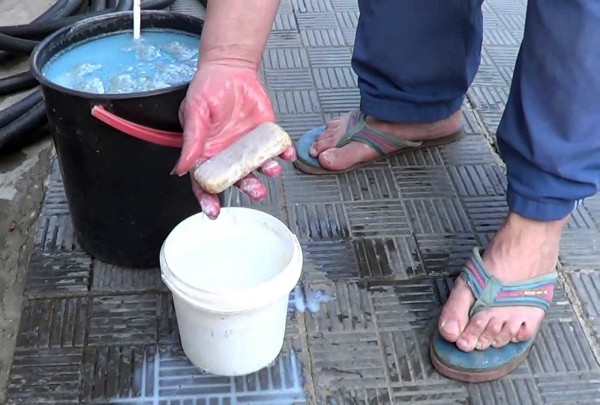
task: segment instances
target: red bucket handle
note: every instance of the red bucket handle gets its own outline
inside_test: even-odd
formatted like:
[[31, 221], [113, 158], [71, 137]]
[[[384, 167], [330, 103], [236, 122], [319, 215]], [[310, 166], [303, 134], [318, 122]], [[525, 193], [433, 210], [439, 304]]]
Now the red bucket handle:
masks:
[[160, 145], [164, 146], [180, 148], [183, 146], [183, 140], [182, 133], [170, 132], [151, 128], [129, 121], [110, 112], [100, 105], [95, 105], [91, 111], [91, 115], [113, 128], [138, 139]]

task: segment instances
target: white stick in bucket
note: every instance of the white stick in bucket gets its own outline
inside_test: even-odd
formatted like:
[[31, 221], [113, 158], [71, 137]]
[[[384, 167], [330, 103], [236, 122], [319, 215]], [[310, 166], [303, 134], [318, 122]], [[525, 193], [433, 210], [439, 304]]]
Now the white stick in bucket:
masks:
[[133, 13], [133, 22], [134, 28], [133, 26], [134, 34], [134, 39], [138, 39], [140, 38], [141, 30], [141, 0], [134, 0]]

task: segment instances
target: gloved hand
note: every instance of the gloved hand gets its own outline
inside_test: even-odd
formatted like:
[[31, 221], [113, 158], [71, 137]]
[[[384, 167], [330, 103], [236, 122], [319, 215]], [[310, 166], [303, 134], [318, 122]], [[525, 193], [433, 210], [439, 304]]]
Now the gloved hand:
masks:
[[[261, 84], [255, 69], [229, 61], [225, 63], [211, 62], [201, 64], [189, 87], [185, 98], [180, 107], [179, 118], [184, 131], [183, 135], [184, 141], [181, 156], [173, 171], [181, 176], [230, 145], [262, 123], [275, 120], [271, 102], [267, 93]], [[192, 180], [192, 188], [205, 214], [213, 219], [220, 214], [220, 204], [217, 196], [208, 193], [190, 176]], [[267, 188], [253, 173], [235, 183], [241, 190], [254, 200], [262, 200], [267, 194]], [[275, 176], [280, 174], [282, 168], [276, 160], [270, 160], [261, 165], [260, 172], [267, 176]], [[289, 161], [295, 159], [295, 151], [292, 147], [281, 154], [281, 158]]]

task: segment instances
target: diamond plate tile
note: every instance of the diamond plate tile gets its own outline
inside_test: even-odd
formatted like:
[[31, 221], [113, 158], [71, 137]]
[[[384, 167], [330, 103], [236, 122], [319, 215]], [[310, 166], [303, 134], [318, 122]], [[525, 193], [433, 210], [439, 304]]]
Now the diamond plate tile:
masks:
[[35, 239], [34, 246], [39, 250], [53, 252], [60, 251], [83, 251], [77, 241], [71, 217], [68, 213], [58, 215], [48, 215], [42, 214], [38, 220], [38, 230]]
[[567, 224], [566, 229], [570, 230], [583, 229], [596, 229], [597, 227], [593, 218], [587, 206], [581, 205], [572, 212], [568, 223]]
[[58, 348], [21, 351], [15, 352], [7, 391], [9, 397], [8, 404], [46, 404], [50, 403], [57, 404], [78, 404], [80, 373], [80, 361], [82, 352], [82, 348]]
[[393, 387], [392, 390], [394, 403], [407, 403], [419, 405], [440, 404], [469, 404], [464, 387], [456, 387], [449, 388], [444, 384], [426, 384], [428, 385]]
[[157, 343], [157, 321], [158, 307], [156, 294], [142, 294], [136, 295], [101, 296], [93, 297], [88, 339], [88, 345], [105, 345], [146, 344]]
[[525, 13], [520, 13], [518, 14], [499, 14], [497, 17], [508, 30], [520, 32], [524, 29], [525, 19]]
[[410, 220], [411, 227], [414, 232], [418, 234], [436, 234], [459, 233], [466, 233], [471, 231], [471, 225], [459, 199], [453, 198], [444, 198], [414, 199], [404, 199], [407, 215]]
[[417, 234], [416, 239], [421, 257], [426, 271], [429, 276], [448, 275], [454, 275], [460, 272], [466, 261], [470, 256], [474, 247], [480, 244], [472, 234], [447, 234], [443, 235]]
[[313, 375], [316, 385], [317, 397], [324, 396], [332, 389], [344, 387], [351, 387], [386, 388], [386, 382], [385, 370], [381, 360], [381, 354], [377, 336], [374, 332], [356, 332], [350, 333], [309, 336], [309, 349], [311, 353]]
[[600, 261], [600, 231], [596, 229], [575, 229], [564, 231], [561, 239], [560, 254], [560, 261], [566, 271], [578, 270], [583, 268], [592, 269], [598, 269]]
[[340, 27], [343, 28], [349, 28], [354, 29], [358, 26], [359, 12], [357, 11], [340, 11], [335, 13]]
[[584, 201], [583, 206], [592, 218], [597, 227], [600, 227], [600, 194], [588, 198]]
[[290, 69], [288, 70], [274, 69], [265, 70], [267, 86], [270, 91], [286, 91], [290, 89], [290, 82], [294, 83], [294, 89], [299, 90], [308, 90], [313, 89], [314, 85], [313, 82], [313, 78], [309, 69]]
[[399, 167], [422, 166], [431, 167], [444, 166], [442, 156], [438, 147], [432, 147], [428, 148], [407, 151], [396, 154], [388, 159], [392, 167]]
[[[474, 107], [479, 110], [496, 110], [500, 111], [504, 109], [508, 96], [509, 88], [502, 83], [498, 83], [501, 85], [493, 86], [489, 84], [485, 85], [475, 85], [470, 87], [469, 92], [469, 98]], [[493, 73], [491, 76], [496, 77], [499, 75]]]
[[293, 90], [289, 91], [270, 91], [273, 103], [274, 111], [278, 114], [299, 114], [316, 113], [320, 112], [320, 109], [316, 91], [312, 90]]
[[45, 349], [56, 348], [83, 347], [86, 333], [89, 303], [89, 298], [58, 298], [56, 299], [26, 300], [23, 306], [20, 323], [20, 327], [16, 342], [17, 350], [29, 350], [35, 348]]
[[271, 69], [300, 69], [309, 67], [308, 56], [306, 50], [300, 47], [296, 48], [282, 48], [278, 47], [276, 48], [268, 48], [264, 53], [262, 61], [266, 70]]
[[275, 18], [273, 25], [272, 30], [277, 31], [297, 31], [298, 29], [295, 17], [293, 13], [278, 13]]
[[49, 180], [49, 185], [44, 198], [44, 204], [41, 211], [42, 215], [48, 216], [55, 215], [62, 215], [69, 214], [69, 209], [64, 189], [64, 186], [57, 167], [52, 169], [52, 173]]
[[158, 296], [159, 315], [158, 324], [158, 343], [163, 344], [172, 345], [170, 344], [179, 345], [180, 343], [180, 338], [174, 305], [171, 293], [165, 293]]
[[341, 190], [341, 194], [344, 201], [354, 202], [358, 201], [389, 200], [395, 200], [399, 199], [400, 195], [398, 191], [395, 178], [393, 174], [389, 169], [369, 168], [363, 168], [338, 175], [339, 186]]
[[439, 197], [454, 197], [455, 193], [450, 179], [445, 168], [441, 167], [394, 167], [392, 171], [396, 184], [401, 196], [411, 199], [428, 198], [432, 196]]
[[587, 271], [585, 272], [576, 272], [567, 274], [567, 279], [574, 290], [574, 294], [582, 312], [581, 316], [587, 329], [592, 331], [592, 338], [597, 347], [600, 346], [600, 274], [594, 271]]
[[[323, 116], [319, 113], [313, 113], [311, 114], [297, 114], [293, 115], [277, 114], [277, 122], [290, 136], [294, 141], [298, 139], [307, 131], [315, 127], [323, 125]], [[288, 165], [284, 166], [288, 168]]]
[[331, 292], [333, 299], [328, 302], [322, 303], [320, 311], [313, 313], [307, 313], [305, 319], [308, 336], [314, 339], [320, 339], [324, 334], [338, 336], [339, 333], [356, 333], [374, 330], [374, 325], [367, 290], [359, 284], [351, 282], [336, 282], [333, 287]]
[[330, 48], [312, 48], [307, 49], [310, 62], [313, 68], [318, 67], [338, 67], [349, 66], [351, 58], [351, 52], [349, 48], [345, 47], [334, 47]]
[[462, 128], [466, 135], [481, 135], [481, 129], [477, 120], [475, 113], [471, 108], [471, 107], [467, 105], [463, 105], [461, 110], [462, 118]]
[[545, 376], [537, 378], [537, 387], [542, 398], [541, 404], [549, 405], [584, 405], [598, 403], [598, 393], [600, 390], [600, 374], [596, 373], [581, 373], [576, 373], [566, 374], [551, 376]]
[[387, 282], [371, 282], [368, 289], [374, 311], [375, 321], [380, 332], [388, 331], [392, 332], [405, 331], [427, 327], [435, 318], [438, 311], [438, 305], [431, 280], [414, 279], [414, 280]]
[[540, 395], [536, 381], [532, 378], [507, 378], [483, 384], [471, 384], [467, 385], [469, 396], [472, 404], [498, 405], [511, 404], [533, 405], [544, 404]]
[[27, 296], [45, 296], [61, 294], [88, 292], [91, 264], [91, 258], [83, 252], [35, 252], [32, 256], [30, 262], [30, 267], [24, 291]]
[[310, 29], [301, 31], [301, 37], [303, 45], [311, 47], [330, 47], [345, 46], [345, 40], [342, 33], [339, 29]]
[[145, 291], [154, 291], [165, 290], [166, 286], [162, 283], [160, 270], [159, 268], [143, 269], [132, 269], [115, 266], [94, 259], [92, 267], [92, 280], [91, 291], [97, 292], [108, 293]]
[[520, 45], [520, 38], [515, 38], [512, 33], [502, 28], [496, 29], [491, 28], [484, 30], [484, 38], [483, 36], [484, 45], [501, 46], [510, 46], [512, 47]]
[[506, 188], [506, 179], [502, 170], [498, 165], [463, 165], [461, 166], [452, 166], [447, 169], [459, 196], [475, 197], [496, 196], [504, 196]]
[[398, 237], [394, 238], [384, 238], [354, 239], [352, 242], [358, 258], [358, 268], [361, 279], [402, 279], [411, 278], [424, 275], [425, 271], [423, 265], [418, 259], [417, 246], [415, 240], [411, 237]]
[[352, 236], [358, 238], [363, 237], [405, 237], [410, 235], [411, 231], [407, 214], [401, 202], [393, 200], [386, 200], [382, 201], [368, 201], [349, 202], [345, 203], [350, 229]]
[[344, 208], [340, 203], [325, 203], [321, 204], [308, 203], [302, 204], [287, 205], [288, 212], [289, 224], [292, 230], [300, 240], [341, 239], [349, 238], [350, 234], [348, 222]]
[[334, 10], [339, 11], [357, 11], [357, 2], [352, 0], [330, 0]]
[[268, 38], [267, 43], [267, 52], [274, 49], [290, 49], [294, 50], [302, 46], [301, 42], [300, 33], [297, 31], [291, 31], [272, 31]]
[[313, 73], [315, 84], [317, 89], [331, 89], [350, 88], [354, 89], [357, 88], [357, 75], [348, 67], [343, 67], [322, 67], [313, 69]]
[[388, 405], [392, 403], [391, 401], [389, 392], [387, 388], [382, 388], [378, 389], [374, 388], [365, 388], [357, 387], [355, 388], [346, 388], [330, 389], [325, 392], [318, 392], [321, 396], [317, 399], [324, 404], [358, 404], [381, 405]]

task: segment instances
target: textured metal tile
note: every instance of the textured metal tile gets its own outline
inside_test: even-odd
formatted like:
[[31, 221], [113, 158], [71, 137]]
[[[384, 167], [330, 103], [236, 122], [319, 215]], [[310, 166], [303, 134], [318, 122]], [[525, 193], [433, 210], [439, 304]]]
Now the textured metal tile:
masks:
[[542, 398], [541, 404], [549, 405], [584, 405], [598, 403], [598, 392], [600, 392], [600, 374], [596, 373], [578, 373], [565, 374], [550, 376], [545, 376], [537, 378], [537, 388]]
[[385, 370], [381, 360], [381, 353], [377, 335], [373, 332], [352, 332], [354, 333], [324, 334], [309, 336], [309, 349], [311, 353], [313, 375], [316, 385], [317, 396], [322, 393], [326, 393], [331, 389], [342, 387], [355, 387], [382, 388], [386, 387], [386, 379]]
[[415, 235], [418, 246], [420, 255], [428, 275], [432, 276], [457, 274], [462, 268], [466, 261], [470, 256], [474, 247], [478, 245], [478, 242], [472, 234], [454, 234], [437, 235], [427, 234], [419, 234]]
[[323, 125], [323, 119], [321, 113], [314, 113], [310, 114], [295, 114], [293, 115], [277, 114], [276, 119], [277, 123], [288, 133], [293, 140], [297, 140], [307, 131], [315, 127]]
[[469, 404], [466, 393], [464, 388], [460, 387], [454, 387], [450, 388], [445, 384], [439, 384], [432, 383], [422, 386], [412, 386], [392, 387], [393, 397], [393, 401], [398, 404], [407, 403], [418, 405], [441, 404]]
[[351, 232], [353, 237], [393, 237], [397, 236], [404, 237], [411, 235], [408, 216], [401, 202], [394, 200], [385, 200], [383, 201], [370, 201], [348, 202], [345, 205]]
[[354, 202], [358, 201], [389, 200], [396, 200], [401, 198], [397, 188], [397, 182], [392, 172], [387, 168], [382, 169], [376, 168], [363, 168], [363, 169], [351, 171], [338, 176], [339, 186], [341, 190], [341, 194], [344, 201]]
[[272, 31], [297, 31], [298, 29], [296, 19], [294, 13], [283, 13], [279, 12], [276, 16], [273, 24]]
[[288, 48], [293, 50], [298, 48], [302, 46], [301, 41], [300, 35], [298, 31], [273, 31], [269, 36], [267, 42], [267, 52], [274, 49], [284, 49]]
[[358, 259], [358, 266], [360, 277], [364, 279], [402, 279], [411, 278], [424, 275], [425, 271], [422, 264], [418, 259], [417, 246], [415, 240], [411, 237], [397, 237], [395, 238], [383, 238], [353, 239], [352, 243]]
[[431, 167], [444, 166], [442, 156], [438, 147], [431, 147], [414, 150], [409, 150], [396, 154], [388, 159], [392, 167], [424, 166]]
[[321, 339], [324, 334], [336, 336], [341, 333], [353, 333], [364, 332], [374, 330], [373, 318], [367, 291], [365, 287], [353, 282], [336, 282], [331, 292], [333, 299], [328, 302], [323, 303], [319, 311], [314, 313], [306, 313], [305, 320], [308, 336], [316, 340]]
[[357, 88], [357, 79], [356, 75], [351, 68], [339, 66], [341, 67], [322, 67], [313, 69], [313, 73], [315, 84], [317, 89], [332, 89], [349, 88], [353, 89]]
[[497, 165], [463, 165], [461, 166], [452, 166], [447, 169], [449, 173], [457, 192], [461, 196], [475, 197], [496, 196], [504, 196], [506, 188], [506, 179], [501, 168]]
[[270, 91], [285, 91], [290, 89], [290, 82], [294, 83], [294, 89], [299, 90], [309, 90], [314, 88], [313, 80], [310, 69], [291, 69], [287, 70], [275, 69], [265, 70], [267, 86]]
[[418, 234], [429, 234], [465, 233], [471, 231], [471, 226], [460, 201], [455, 198], [443, 198], [415, 199], [414, 198], [403, 200], [406, 207], [406, 214], [410, 221], [412, 231]]
[[521, 378], [507, 378], [483, 384], [471, 384], [467, 385], [469, 395], [471, 404], [492, 405], [518, 404], [521, 405], [537, 405], [546, 404], [547, 402], [542, 401], [536, 382], [533, 378]]
[[298, 21], [298, 26], [301, 31], [307, 31], [313, 29], [334, 29], [338, 28], [337, 20], [335, 14], [331, 12], [302, 12], [296, 13], [297, 23]]
[[520, 39], [514, 37], [512, 33], [502, 28], [498, 29], [488, 29], [484, 30], [484, 38], [483, 36], [484, 45], [507, 46], [518, 46], [520, 42]]
[[486, 197], [464, 197], [463, 202], [468, 215], [474, 228], [477, 233], [496, 232], [502, 224], [508, 213], [508, 209], [505, 196], [488, 196]]
[[589, 198], [584, 201], [583, 205], [586, 209], [592, 218], [597, 227], [600, 227], [600, 194], [598, 194]]
[[288, 91], [270, 91], [274, 109], [277, 114], [298, 114], [315, 113], [320, 112], [320, 109], [316, 91], [312, 90], [292, 90]]
[[292, 0], [292, 5], [294, 10], [298, 13], [306, 13], [325, 12], [332, 11], [333, 7], [330, 0]]
[[[320, 271], [319, 278], [322, 276], [332, 280], [355, 279], [359, 277], [359, 270], [356, 256], [350, 241], [328, 240], [313, 240], [302, 242], [302, 247], [305, 263], [309, 262], [313, 271]], [[308, 284], [315, 282], [313, 275], [307, 273], [307, 267], [306, 264], [302, 275]]]
[[501, 110], [491, 109], [493, 110], [479, 110], [478, 113], [487, 131], [491, 136], [495, 136], [498, 127], [502, 119], [503, 111]]
[[158, 311], [157, 294], [149, 294], [137, 295], [100, 296], [93, 298], [91, 316], [89, 323], [88, 345], [107, 345], [146, 344], [157, 343], [157, 317]]
[[288, 205], [299, 203], [333, 203], [342, 201], [342, 192], [336, 176], [316, 176], [306, 175], [291, 168], [282, 174], [283, 188]]
[[428, 198], [433, 196], [438, 197], [451, 197], [455, 196], [454, 188], [445, 168], [441, 167], [395, 167], [392, 171], [396, 184], [401, 196], [405, 198], [411, 199]]
[[14, 355], [8, 387], [8, 404], [78, 404], [80, 373], [81, 348], [67, 348], [18, 351]]
[[560, 260], [565, 270], [569, 271], [590, 268], [596, 269], [600, 267], [600, 231], [597, 229], [574, 229], [574, 230], [564, 230], [561, 240], [560, 253]]
[[295, 48], [277, 48], [268, 48], [264, 53], [262, 61], [266, 70], [271, 69], [300, 69], [309, 67], [307, 51], [301, 47]]
[[411, 280], [379, 283], [375, 282], [369, 283], [369, 295], [372, 302], [376, 324], [379, 331], [388, 331], [392, 332], [407, 331], [417, 328], [424, 328], [431, 324], [437, 313], [439, 304], [436, 300], [432, 280], [415, 279]]
[[467, 136], [455, 142], [444, 146], [440, 148], [441, 153], [445, 163], [450, 165], [481, 164], [498, 164], [498, 160], [492, 153], [491, 145], [489, 143], [483, 136]]
[[54, 299], [26, 300], [23, 306], [20, 323], [20, 327], [16, 342], [17, 350], [28, 350], [32, 348], [54, 348], [83, 347], [86, 333], [89, 303], [89, 298], [58, 298]]
[[364, 388], [360, 387], [350, 388], [346, 388], [342, 387], [337, 389], [329, 389], [324, 392], [319, 391], [320, 397], [316, 399], [320, 402], [317, 403], [336, 405], [349, 404], [388, 405], [392, 403], [391, 401], [389, 392], [387, 388]]
[[462, 118], [462, 128], [464, 132], [468, 135], [481, 135], [481, 129], [477, 120], [475, 113], [470, 106], [464, 105], [461, 110]]
[[351, 52], [349, 48], [345, 47], [335, 47], [333, 48], [312, 48], [307, 50], [309, 59], [312, 67], [344, 67], [349, 65], [351, 58]]
[[[477, 110], [503, 110], [507, 100], [509, 89], [502, 82], [502, 85], [494, 86], [488, 84], [484, 86], [480, 85], [471, 86], [469, 90], [469, 97], [472, 103]], [[497, 74], [491, 74], [492, 77], [497, 77]]]
[[581, 316], [588, 330], [591, 330], [593, 342], [595, 343], [596, 347], [600, 346], [600, 273], [593, 271], [577, 272], [567, 274], [567, 278], [574, 291], [577, 301], [582, 311]]
[[572, 212], [566, 227], [566, 229], [572, 230], [579, 229], [596, 229], [597, 227], [593, 218], [587, 206], [580, 205]]
[[48, 215], [42, 214], [38, 220], [38, 230], [35, 239], [34, 246], [39, 250], [52, 252], [61, 251], [83, 251], [77, 241], [71, 217], [68, 213], [59, 215]]
[[350, 47], [354, 47], [355, 42], [356, 30], [353, 28], [345, 28], [341, 29], [343, 37], [344, 37], [346, 45]]
[[354, 0], [330, 0], [334, 10], [339, 11], [357, 11], [357, 2]]
[[349, 28], [354, 29], [358, 26], [359, 12], [357, 11], [339, 11], [341, 12], [336, 12], [336, 16], [340, 27], [343, 28]]
[[102, 262], [98, 260], [94, 260], [92, 267], [92, 280], [91, 291], [104, 293], [123, 292], [130, 292], [152, 290], [163, 290], [167, 287], [162, 283], [160, 270], [159, 268], [143, 269], [132, 269], [115, 266]]
[[359, 90], [356, 88], [341, 88], [339, 89], [324, 89], [318, 91], [318, 95], [322, 108], [322, 112], [344, 114], [353, 109], [358, 107], [360, 100]]
[[303, 45], [313, 47], [330, 47], [343, 46], [345, 45], [345, 41], [341, 31], [338, 29], [310, 29], [301, 31], [301, 37]]
[[83, 252], [34, 252], [30, 260], [30, 268], [25, 286], [24, 293], [29, 296], [34, 296], [55, 295], [61, 293], [76, 293], [87, 292], [89, 283], [91, 264], [91, 258]]
[[344, 208], [340, 203], [323, 203], [321, 204], [308, 203], [300, 204], [288, 205], [288, 212], [289, 224], [293, 232], [302, 240], [337, 239], [344, 239], [350, 236], [349, 226]]

